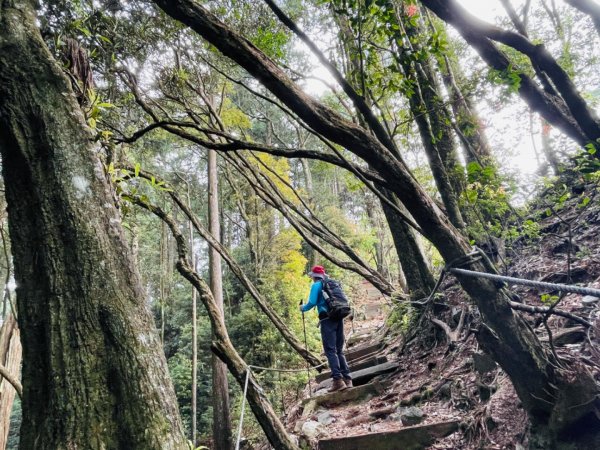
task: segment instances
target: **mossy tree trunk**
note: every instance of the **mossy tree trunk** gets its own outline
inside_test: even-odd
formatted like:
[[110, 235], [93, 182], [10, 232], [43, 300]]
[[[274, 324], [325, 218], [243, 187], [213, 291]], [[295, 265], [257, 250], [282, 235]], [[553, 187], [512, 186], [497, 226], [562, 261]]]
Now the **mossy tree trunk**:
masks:
[[18, 313], [23, 345], [23, 418], [19, 448], [24, 450], [70, 448], [105, 449], [185, 449], [186, 445], [181, 426], [177, 404], [166, 363], [135, 265], [127, 248], [117, 210], [112, 200], [112, 191], [97, 155], [99, 149], [87, 127], [67, 79], [46, 48], [38, 31], [31, 0], [0, 1], [0, 147], [17, 288]]

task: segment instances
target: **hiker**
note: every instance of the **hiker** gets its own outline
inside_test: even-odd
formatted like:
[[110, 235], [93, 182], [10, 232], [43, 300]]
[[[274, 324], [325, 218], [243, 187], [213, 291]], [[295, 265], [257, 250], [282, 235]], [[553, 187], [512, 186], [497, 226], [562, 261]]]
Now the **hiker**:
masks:
[[344, 340], [344, 332], [343, 319], [333, 319], [328, 316], [328, 307], [323, 292], [323, 283], [328, 277], [322, 266], [315, 265], [308, 274], [313, 280], [307, 304], [300, 305], [300, 311], [304, 313], [316, 306], [318, 311], [320, 328], [323, 347], [326, 355], [333, 379], [333, 383], [328, 392], [332, 392], [348, 388], [353, 386], [349, 368], [343, 352]]

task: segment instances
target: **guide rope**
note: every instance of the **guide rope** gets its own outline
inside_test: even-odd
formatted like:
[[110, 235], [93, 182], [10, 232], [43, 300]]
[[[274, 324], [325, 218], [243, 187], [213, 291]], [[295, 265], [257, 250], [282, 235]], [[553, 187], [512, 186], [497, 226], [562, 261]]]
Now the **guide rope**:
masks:
[[594, 296], [600, 298], [600, 289], [589, 288], [579, 286], [530, 280], [482, 272], [458, 268], [451, 268], [447, 270], [452, 273], [468, 276], [484, 278], [514, 284], [547, 289], [563, 292]]

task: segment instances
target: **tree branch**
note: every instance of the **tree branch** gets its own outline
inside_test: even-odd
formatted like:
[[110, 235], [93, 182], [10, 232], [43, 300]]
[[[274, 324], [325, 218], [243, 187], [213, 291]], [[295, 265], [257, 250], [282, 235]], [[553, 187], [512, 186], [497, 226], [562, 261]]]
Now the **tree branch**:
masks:
[[21, 383], [7, 370], [7, 368], [0, 364], [0, 374], [6, 381], [12, 385], [19, 396], [19, 398], [22, 398], [23, 390]]

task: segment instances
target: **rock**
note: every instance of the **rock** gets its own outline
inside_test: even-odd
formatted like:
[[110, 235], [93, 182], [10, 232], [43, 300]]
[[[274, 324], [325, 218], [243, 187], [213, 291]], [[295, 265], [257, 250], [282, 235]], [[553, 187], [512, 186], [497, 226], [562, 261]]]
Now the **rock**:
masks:
[[570, 243], [568, 239], [564, 239], [555, 245], [554, 245], [551, 251], [554, 254], [571, 252], [573, 254], [578, 253], [581, 249], [579, 245], [572, 241]]
[[483, 375], [484, 374], [492, 371], [496, 369], [497, 365], [493, 359], [487, 355], [483, 353], [473, 353], [473, 359], [474, 369], [479, 373]]
[[600, 298], [594, 296], [588, 295], [581, 299], [581, 304], [584, 306], [592, 306], [600, 301]]
[[[578, 327], [567, 328], [559, 330], [553, 333], [553, 342], [555, 346], [562, 346], [570, 344], [575, 344], [584, 340], [586, 335], [586, 332], [584, 328], [580, 326], [576, 326]], [[548, 338], [549, 337], [545, 336], [540, 339], [543, 342], [548, 342]]]
[[420, 423], [424, 420], [425, 415], [423, 411], [418, 407], [412, 406], [413, 407], [403, 408], [400, 414], [401, 421], [404, 426], [411, 426], [416, 425]]
[[354, 334], [348, 337], [347, 342], [347, 347], [351, 347], [370, 338], [372, 334], [371, 330], [364, 330], [366, 331], [361, 331]]
[[440, 387], [439, 392], [439, 393], [442, 398], [450, 398], [451, 394], [452, 382], [447, 382]]
[[365, 308], [364, 313], [365, 319], [369, 320], [379, 316], [383, 314], [383, 311], [381, 305], [375, 304], [367, 304]]
[[318, 414], [317, 415], [317, 420], [320, 424], [324, 425], [328, 425], [334, 422], [336, 418], [332, 415], [330, 411], [326, 410]]
[[304, 423], [301, 430], [303, 435], [310, 439], [314, 439], [315, 438], [319, 435], [321, 427], [321, 423], [311, 420]]
[[496, 389], [492, 386], [488, 386], [488, 385], [481, 383], [477, 383], [478, 394], [482, 402], [485, 402], [489, 400], [492, 394]]
[[393, 413], [388, 416], [386, 420], [392, 421], [401, 422], [401, 414], [399, 413]]

